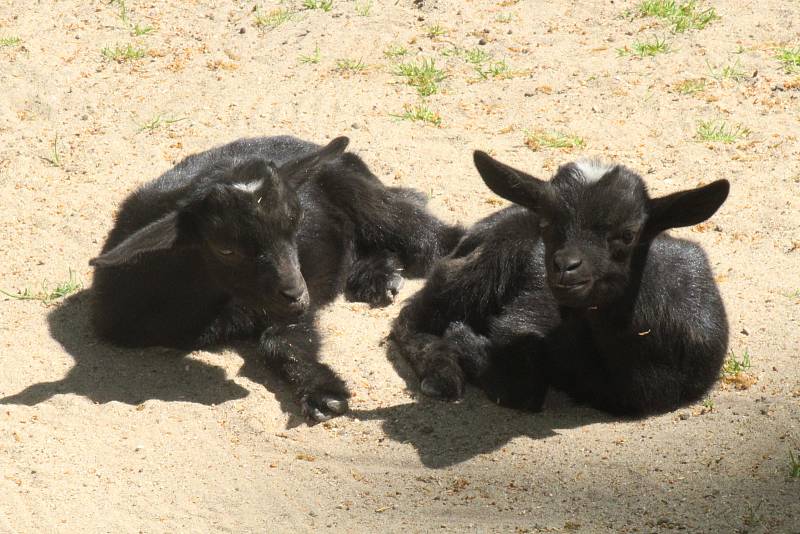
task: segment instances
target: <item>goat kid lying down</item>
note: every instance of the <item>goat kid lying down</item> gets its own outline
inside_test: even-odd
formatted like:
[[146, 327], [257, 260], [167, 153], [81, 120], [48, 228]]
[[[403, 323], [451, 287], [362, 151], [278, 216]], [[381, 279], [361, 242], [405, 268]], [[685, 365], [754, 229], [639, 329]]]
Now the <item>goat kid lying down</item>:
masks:
[[344, 152], [349, 140], [341, 136], [323, 147], [288, 136], [243, 139], [189, 157], [124, 200], [101, 254], [90, 262], [94, 267], [92, 322], [99, 336], [115, 344], [135, 347], [160, 346], [193, 349], [254, 337], [268, 365], [281, 373], [295, 391], [303, 412], [312, 420], [321, 421], [346, 411], [349, 393], [342, 379], [318, 360], [319, 336], [314, 327], [314, 312], [343, 292], [348, 299], [383, 307], [391, 302], [402, 284], [401, 269], [409, 276], [423, 276], [435, 260], [453, 248], [463, 230], [444, 225], [424, 209], [424, 196], [412, 190], [385, 187], [357, 155]]
[[393, 326], [392, 337], [419, 377], [423, 394], [452, 401], [462, 396], [466, 379], [475, 383], [500, 404], [538, 412], [549, 385], [564, 391], [577, 400], [617, 415], [642, 416], [669, 411], [700, 399], [718, 378], [728, 341], [728, 326], [723, 303], [704, 252], [696, 243], [668, 236], [664, 230], [698, 224], [713, 215], [729, 194], [727, 180], [651, 199], [640, 176], [623, 166], [584, 160], [562, 166], [548, 183], [497, 161], [477, 150], [473, 161], [490, 190], [518, 205], [498, 211], [472, 226], [453, 251], [435, 266], [424, 287], [407, 302]]

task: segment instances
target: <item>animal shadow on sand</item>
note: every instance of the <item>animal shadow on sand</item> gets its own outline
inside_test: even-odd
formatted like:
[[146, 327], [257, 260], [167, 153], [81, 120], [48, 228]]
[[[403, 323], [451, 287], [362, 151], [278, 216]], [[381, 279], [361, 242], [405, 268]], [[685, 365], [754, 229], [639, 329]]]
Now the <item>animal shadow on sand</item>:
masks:
[[[539, 439], [557, 435], [558, 431], [600, 422], [612, 422], [620, 419], [585, 406], [576, 405], [564, 394], [550, 389], [541, 413], [531, 413], [498, 406], [487, 397], [484, 392], [474, 387], [468, 387], [463, 400], [453, 403], [432, 399], [419, 393], [415, 402], [371, 410], [353, 410], [347, 415], [358, 420], [380, 420], [384, 431], [389, 438], [400, 443], [409, 443], [415, 448], [422, 463], [431, 468], [448, 467], [501, 448], [516, 437]], [[419, 380], [391, 341], [387, 343], [389, 360], [411, 391], [419, 391]]]
[[[61, 394], [74, 394], [83, 396], [98, 404], [114, 401], [135, 405], [152, 399], [214, 405], [247, 396], [249, 391], [226, 376], [225, 370], [190, 357], [188, 351], [162, 348], [129, 349], [117, 347], [100, 341], [95, 335], [89, 320], [90, 290], [83, 290], [67, 299], [48, 314], [49, 333], [76, 362], [61, 380], [36, 383], [15, 394], [0, 399], [0, 404], [18, 404], [32, 406]], [[266, 371], [263, 361], [257, 358], [254, 344], [241, 343], [227, 348], [232, 348], [245, 360], [239, 375], [262, 384], [275, 395], [284, 411], [290, 414], [289, 426], [295, 426], [304, 420], [291, 396], [278, 377]]]

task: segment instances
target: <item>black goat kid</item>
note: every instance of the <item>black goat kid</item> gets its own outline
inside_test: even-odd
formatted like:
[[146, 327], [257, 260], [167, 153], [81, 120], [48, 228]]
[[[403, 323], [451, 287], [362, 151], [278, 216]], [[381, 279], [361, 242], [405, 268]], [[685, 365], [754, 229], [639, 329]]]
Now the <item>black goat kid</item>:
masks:
[[549, 385], [563, 390], [579, 401], [617, 415], [642, 416], [668, 411], [701, 398], [717, 379], [728, 343], [727, 317], [704, 252], [697, 244], [661, 233], [666, 229], [694, 225], [709, 218], [726, 199], [730, 184], [724, 180], [659, 198], [650, 198], [641, 177], [623, 166], [607, 166], [597, 161], [581, 161], [562, 166], [548, 183], [500, 163], [481, 151], [474, 154], [475, 165], [491, 191], [519, 205], [506, 208], [473, 225], [451, 254], [436, 264], [424, 288], [410, 299], [394, 324], [392, 337], [419, 377], [423, 394], [450, 400], [461, 397], [466, 379], [476, 382], [494, 400], [504, 405], [538, 411]]
[[259, 352], [295, 389], [304, 413], [313, 420], [323, 420], [346, 411], [349, 394], [344, 382], [328, 367], [318, 361], [319, 336], [314, 329], [314, 311], [344, 291], [347, 298], [380, 306], [390, 303], [402, 283], [401, 268], [409, 275], [423, 276], [436, 259], [450, 250], [463, 232], [460, 228], [445, 226], [424, 209], [424, 197], [412, 190], [385, 187], [356, 155], [344, 152], [349, 139], [339, 137], [324, 147], [286, 136], [240, 140], [187, 158], [159, 178], [134, 192], [122, 205], [100, 256], [89, 262], [95, 266], [93, 322], [99, 336], [123, 346], [163, 346], [191, 349], [247, 338], [259, 338]]

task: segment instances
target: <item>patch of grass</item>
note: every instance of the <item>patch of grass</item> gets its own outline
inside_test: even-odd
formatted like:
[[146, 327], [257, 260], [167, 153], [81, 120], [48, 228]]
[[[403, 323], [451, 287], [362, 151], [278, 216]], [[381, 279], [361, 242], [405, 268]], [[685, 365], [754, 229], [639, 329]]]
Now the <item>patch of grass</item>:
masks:
[[438, 92], [438, 83], [446, 78], [444, 71], [436, 68], [434, 59], [423, 59], [420, 64], [412, 63], [398, 64], [395, 74], [406, 78], [408, 85], [415, 87], [421, 96], [428, 96]]
[[139, 36], [149, 35], [155, 30], [150, 26], [141, 26], [140, 24], [136, 23], [131, 30], [132, 35]]
[[52, 144], [52, 148], [50, 157], [42, 157], [43, 160], [46, 161], [55, 167], [62, 167], [63, 165], [59, 148], [59, 141], [58, 134], [56, 133]]
[[789, 73], [794, 72], [800, 68], [800, 46], [793, 48], [782, 48], [778, 50], [777, 58], [783, 65], [786, 72]]
[[143, 26], [138, 23], [132, 24], [129, 15], [126, 0], [110, 0], [107, 5], [117, 5], [119, 8], [118, 16], [125, 26], [129, 26], [132, 36], [142, 36], [151, 34], [154, 30], [151, 26]]
[[793, 452], [790, 448], [789, 452], [790, 458], [790, 465], [789, 476], [793, 478], [800, 478], [800, 455], [797, 457], [795, 457]]
[[321, 53], [318, 44], [315, 48], [314, 53], [310, 55], [300, 55], [299, 58], [300, 63], [309, 64], [318, 64], [321, 59]]
[[677, 33], [682, 33], [688, 30], [695, 29], [700, 30], [704, 29], [707, 25], [716, 20], [720, 19], [713, 7], [700, 11], [695, 10], [696, 2], [691, 1], [681, 5], [678, 15], [672, 20], [673, 24], [673, 30]]
[[148, 131], [153, 131], [163, 126], [165, 126], [185, 120], [186, 120], [186, 117], [174, 118], [175, 119], [166, 118], [159, 114], [152, 119], [142, 124], [137, 132]]
[[426, 36], [433, 39], [434, 38], [446, 35], [449, 32], [445, 28], [438, 24], [434, 24], [436, 25], [429, 26], [426, 31]]
[[506, 24], [510, 23], [514, 21], [516, 17], [514, 13], [500, 13], [494, 18], [497, 22]]
[[643, 41], [635, 41], [630, 48], [626, 46], [622, 48], [617, 48], [618, 56], [635, 55], [641, 58], [654, 56], [660, 53], [665, 53], [671, 51], [671, 46], [666, 39], [655, 36], [653, 40]]
[[462, 55], [466, 51], [456, 46], [439, 51], [441, 55], [447, 57], [457, 57]]
[[11, 47], [20, 45], [22, 41], [19, 37], [14, 36], [10, 37], [4, 37], [0, 38], [0, 47]]
[[675, 14], [676, 8], [676, 4], [674, 0], [645, 0], [636, 6], [637, 14], [642, 17], [649, 16], [661, 18], [667, 18]]
[[102, 56], [106, 59], [120, 63], [137, 60], [143, 58], [145, 55], [145, 50], [130, 44], [124, 46], [116, 45], [113, 47], [104, 47], [101, 51]]
[[511, 70], [504, 60], [492, 62], [485, 66], [481, 64], [476, 65], [475, 69], [481, 79], [502, 79], [511, 77]]
[[512, 76], [512, 72], [509, 66], [504, 60], [492, 61], [492, 55], [481, 48], [477, 47], [470, 49], [460, 49], [456, 47], [443, 52], [443, 55], [452, 56], [461, 56], [467, 63], [471, 64], [478, 75], [480, 79], [501, 78], [508, 78]]
[[439, 114], [431, 110], [423, 103], [412, 106], [408, 105], [404, 106], [404, 112], [401, 114], [393, 114], [393, 116], [403, 120], [409, 120], [415, 122], [422, 122], [434, 125], [435, 126], [440, 126], [442, 121]]
[[752, 528], [758, 527], [764, 520], [764, 514], [758, 513], [764, 501], [762, 500], [754, 507], [749, 502], [745, 504], [747, 504], [748, 510], [742, 517], [743, 524], [747, 527]]
[[654, 17], [664, 19], [670, 24], [673, 33], [681, 33], [693, 29], [702, 30], [711, 22], [720, 18], [713, 7], [700, 10], [697, 0], [689, 0], [685, 2], [679, 3], [674, 0], [644, 0], [636, 6], [636, 14], [643, 17]]
[[747, 78], [746, 74], [742, 69], [740, 61], [738, 59], [732, 64], [723, 66], [717, 69], [713, 68], [710, 63], [706, 62], [708, 68], [713, 78], [718, 81], [727, 80], [731, 80], [737, 82], [739, 82]]
[[45, 281], [42, 285], [42, 289], [38, 292], [34, 293], [28, 288], [14, 294], [5, 291], [0, 288], [0, 293], [17, 300], [37, 300], [48, 306], [54, 301], [83, 288], [82, 284], [76, 279], [74, 270], [69, 269], [69, 279], [57, 285], [52, 289], [47, 287], [49, 284]]
[[363, 72], [366, 68], [366, 65], [361, 59], [357, 60], [345, 58], [336, 60], [336, 71], [343, 73], [348, 73], [355, 74]]
[[729, 125], [724, 121], [700, 121], [697, 128], [696, 135], [696, 139], [700, 141], [715, 142], [732, 143], [740, 139], [745, 138], [750, 135], [751, 131], [747, 128], [741, 125]]
[[406, 47], [400, 44], [391, 44], [384, 50], [383, 55], [388, 58], [393, 58], [400, 57], [405, 55], [409, 52]]
[[732, 376], [750, 369], [751, 365], [749, 352], [746, 348], [740, 359], [736, 356], [733, 350], [730, 351], [729, 356], [725, 361], [722, 368], [723, 375]]
[[713, 412], [715, 407], [713, 399], [712, 400], [709, 396], [703, 400], [702, 405], [702, 406], [710, 412]]
[[577, 148], [583, 148], [586, 142], [580, 137], [576, 135], [567, 133], [541, 130], [524, 130], [525, 137], [523, 142], [532, 150], [537, 151], [543, 148], [554, 148], [571, 150]]
[[675, 85], [675, 90], [681, 94], [688, 95], [693, 94], [704, 91], [706, 88], [706, 81], [703, 77], [698, 79], [687, 79], [682, 81]]
[[285, 8], [280, 8], [274, 9], [266, 13], [261, 12], [260, 8], [255, 9], [255, 19], [254, 23], [257, 27], [262, 28], [273, 29], [293, 19], [294, 15], [292, 12]]
[[118, 15], [124, 24], [128, 24], [129, 22], [128, 12], [125, 0], [110, 0], [109, 5], [119, 5], [119, 11]]
[[303, 0], [303, 7], [308, 10], [321, 10], [325, 12], [329, 12], [332, 8], [333, 4], [333, 0]]
[[481, 48], [476, 47], [472, 49], [463, 51], [463, 56], [466, 61], [474, 65], [480, 65], [490, 60], [492, 57], [491, 55]]
[[366, 17], [370, 15], [373, 4], [373, 0], [367, 0], [363, 2], [355, 2], [355, 8], [356, 14], [363, 17]]

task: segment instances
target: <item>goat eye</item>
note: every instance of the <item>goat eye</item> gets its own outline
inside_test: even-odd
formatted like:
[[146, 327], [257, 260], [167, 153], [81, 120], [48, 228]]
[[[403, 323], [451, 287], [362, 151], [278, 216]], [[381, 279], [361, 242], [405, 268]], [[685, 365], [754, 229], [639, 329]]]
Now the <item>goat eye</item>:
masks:
[[630, 230], [625, 230], [621, 235], [621, 240], [622, 240], [624, 244], [628, 245], [632, 242], [634, 237], [634, 233]]
[[233, 254], [233, 250], [229, 249], [218, 249], [219, 254], [226, 256], [229, 256]]

